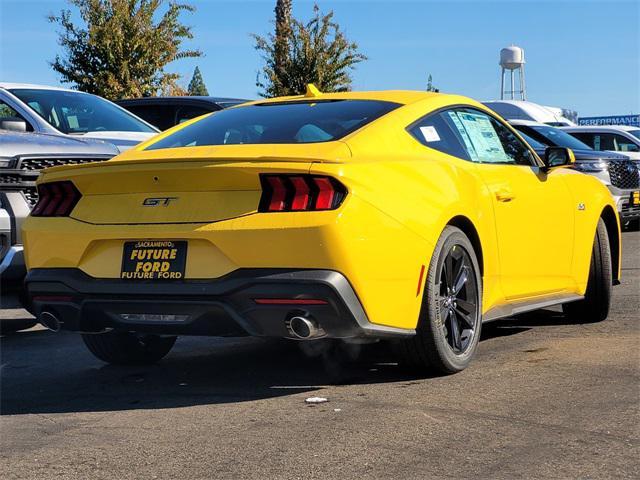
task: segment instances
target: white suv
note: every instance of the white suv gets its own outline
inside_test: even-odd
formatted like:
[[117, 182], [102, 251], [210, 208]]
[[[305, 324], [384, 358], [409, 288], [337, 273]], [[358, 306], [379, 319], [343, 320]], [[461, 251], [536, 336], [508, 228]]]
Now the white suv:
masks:
[[640, 161], [640, 127], [622, 126], [580, 126], [562, 127], [563, 130], [575, 137], [595, 150], [602, 151], [615, 151], [623, 154], [634, 160]]

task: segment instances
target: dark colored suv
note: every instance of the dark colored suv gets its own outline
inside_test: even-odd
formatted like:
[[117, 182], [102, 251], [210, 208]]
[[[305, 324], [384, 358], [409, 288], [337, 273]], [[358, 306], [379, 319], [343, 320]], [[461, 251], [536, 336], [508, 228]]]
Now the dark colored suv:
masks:
[[114, 102], [163, 131], [188, 120], [199, 116], [243, 103], [247, 101], [242, 99], [201, 96], [178, 96], [174, 97], [147, 97], [135, 99], [125, 99]]

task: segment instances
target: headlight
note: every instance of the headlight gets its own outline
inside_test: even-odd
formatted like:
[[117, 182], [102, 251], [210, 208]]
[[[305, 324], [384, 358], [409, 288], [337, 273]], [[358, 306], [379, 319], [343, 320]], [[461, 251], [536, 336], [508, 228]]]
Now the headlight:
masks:
[[608, 164], [600, 159], [595, 161], [578, 161], [573, 164], [574, 168], [580, 171], [585, 172], [601, 172], [607, 170]]

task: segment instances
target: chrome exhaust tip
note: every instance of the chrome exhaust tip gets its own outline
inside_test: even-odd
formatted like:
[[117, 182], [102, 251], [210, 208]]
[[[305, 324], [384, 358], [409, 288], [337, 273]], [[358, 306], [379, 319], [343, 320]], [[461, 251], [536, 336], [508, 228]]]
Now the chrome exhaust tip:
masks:
[[48, 311], [43, 311], [40, 315], [38, 319], [39, 323], [49, 330], [53, 332], [59, 332], [60, 330], [61, 323], [57, 317], [52, 313]]
[[292, 336], [301, 340], [307, 340], [324, 335], [324, 331], [320, 328], [314, 320], [303, 316], [296, 315], [289, 318], [286, 322], [287, 329]]

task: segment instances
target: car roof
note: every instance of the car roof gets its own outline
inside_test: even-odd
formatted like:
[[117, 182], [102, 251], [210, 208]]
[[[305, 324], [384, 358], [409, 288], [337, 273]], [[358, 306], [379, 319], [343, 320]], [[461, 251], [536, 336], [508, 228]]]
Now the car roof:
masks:
[[445, 94], [422, 91], [402, 90], [384, 90], [382, 91], [357, 91], [326, 93], [321, 93], [317, 96], [309, 95], [301, 95], [266, 99], [262, 99], [251, 102], [253, 104], [263, 104], [302, 100], [311, 100], [315, 99], [320, 100], [369, 100], [386, 101], [404, 104], [409, 104], [414, 103], [431, 98], [436, 98], [444, 96]]
[[[528, 126], [538, 126], [551, 127], [551, 126], [543, 123], [529, 120], [513, 119], [506, 119], [508, 123], [515, 126], [515, 125]], [[556, 128], [558, 127], [554, 127], [552, 128]]]
[[245, 99], [226, 97], [200, 96], [157, 96], [155, 97], [145, 97], [125, 99], [120, 99], [115, 102], [121, 105], [130, 105], [174, 103], [182, 103], [186, 104], [191, 103], [210, 103], [214, 104], [237, 103], [244, 103], [250, 100]]
[[14, 83], [0, 82], [0, 88], [9, 89], [7, 90], [16, 89], [21, 89], [44, 90], [55, 90], [71, 92], [80, 93], [84, 93], [77, 90], [74, 90], [57, 86], [50, 86], [34, 84], [22, 83]]
[[580, 125], [574, 126], [562, 127], [563, 129], [573, 131], [628, 131], [639, 130], [640, 127], [636, 127], [623, 125]]

